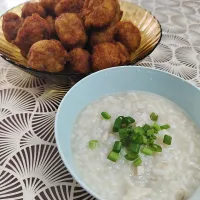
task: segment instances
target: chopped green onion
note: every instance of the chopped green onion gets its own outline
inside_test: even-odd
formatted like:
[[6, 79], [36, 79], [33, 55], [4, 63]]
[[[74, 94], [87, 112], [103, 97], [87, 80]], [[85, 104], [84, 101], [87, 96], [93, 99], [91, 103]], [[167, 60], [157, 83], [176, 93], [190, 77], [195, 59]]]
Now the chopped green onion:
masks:
[[90, 141], [89, 142], [88, 147], [92, 150], [96, 149], [98, 142], [98, 140], [92, 140]]
[[148, 147], [154, 152], [162, 152], [162, 147], [161, 146], [156, 144], [153, 144]]
[[137, 166], [141, 165], [142, 161], [140, 157], [138, 157], [133, 163], [135, 167], [139, 167]]
[[147, 136], [155, 135], [153, 134], [155, 133], [154, 129], [150, 129], [148, 130], [147, 131]]
[[133, 161], [139, 157], [137, 153], [130, 152], [124, 156], [127, 160], [132, 161]]
[[134, 132], [140, 134], [144, 134], [145, 132], [143, 128], [139, 126], [134, 128]]
[[147, 144], [148, 141], [146, 136], [142, 136], [143, 144]]
[[163, 143], [168, 144], [166, 145], [171, 145], [172, 137], [168, 135], [165, 135], [163, 141]]
[[134, 123], [135, 121], [132, 117], [128, 116], [129, 117], [124, 117], [123, 122], [121, 123], [126, 124], [127, 127], [128, 125]]
[[[146, 155], [152, 155], [154, 151], [155, 152], [162, 152], [162, 147], [159, 145], [155, 144], [155, 142], [157, 138], [155, 134], [156, 134], [161, 130], [170, 128], [170, 125], [166, 124], [165, 124], [161, 126], [160, 125], [156, 123], [158, 119], [158, 115], [153, 112], [150, 116], [151, 120], [154, 121], [152, 125], [146, 124], [145, 125], [141, 127], [140, 126], [134, 127], [130, 124], [135, 123], [135, 121], [132, 117], [128, 116], [127, 117], [121, 116], [117, 117], [114, 123], [113, 128], [113, 132], [118, 132], [119, 134], [120, 141], [115, 141], [114, 145], [112, 150], [107, 157], [111, 161], [115, 162], [120, 158], [120, 154], [119, 154], [123, 146], [124, 147], [125, 147], [127, 152], [129, 152], [124, 156], [126, 160], [133, 161], [134, 166], [138, 166], [141, 165], [142, 161], [140, 157], [139, 156], [139, 152], [140, 152]], [[170, 145], [172, 140], [172, 137], [168, 135], [164, 135], [163, 143]], [[89, 142], [89, 147], [92, 149], [96, 148], [97, 142], [99, 141], [95, 140]], [[109, 119], [112, 117], [106, 112], [102, 112], [101, 114], [104, 119]], [[142, 144], [143, 148], [140, 148]]]
[[152, 138], [151, 137], [148, 141], [149, 144], [154, 144], [154, 139]]
[[129, 137], [125, 138], [120, 140], [120, 141], [122, 144], [122, 146], [127, 147], [129, 146], [131, 141]]
[[143, 129], [145, 132], [149, 130], [151, 127], [147, 124], [146, 123], [143, 127]]
[[153, 134], [152, 139], [156, 140], [158, 138], [154, 135]]
[[156, 145], [157, 149], [157, 152], [162, 152], [162, 147], [160, 145], [154, 144], [154, 148]]
[[111, 114], [110, 116], [107, 112], [102, 112], [101, 115], [104, 119], [110, 119], [111, 118]]
[[150, 119], [153, 121], [157, 121], [158, 119], [158, 115], [153, 112], [153, 113], [150, 114]]
[[138, 136], [137, 135], [133, 133], [131, 136], [131, 141], [135, 142]]
[[129, 150], [135, 153], [139, 153], [140, 148], [140, 144], [131, 143], [129, 147]]
[[154, 152], [157, 152], [157, 148], [158, 147], [154, 146], [154, 144], [151, 144], [149, 147], [150, 150]]
[[118, 132], [121, 127], [123, 118], [121, 115], [120, 117], [119, 117], [115, 120], [113, 128], [113, 132]]
[[169, 129], [170, 127], [171, 126], [167, 124], [165, 125], [160, 126], [161, 130], [165, 129]]
[[118, 141], [117, 140], [114, 144], [112, 152], [113, 151], [117, 153], [120, 153], [122, 146], [122, 142]]
[[120, 157], [121, 156], [117, 153], [113, 151], [111, 151], [109, 155], [108, 154], [107, 159], [112, 160], [110, 161], [116, 162]]
[[152, 155], [153, 153], [151, 149], [147, 147], [144, 147], [141, 152], [146, 155]]
[[126, 128], [121, 128], [123, 129], [119, 129], [119, 133], [120, 139], [123, 139], [128, 137], [129, 136], [128, 132]]
[[152, 128], [154, 128], [157, 132], [160, 131], [160, 126], [156, 123], [155, 122], [152, 124]]
[[143, 139], [142, 135], [140, 135], [136, 138], [135, 143], [138, 144], [143, 144]]
[[131, 135], [133, 132], [134, 134], [134, 129], [129, 127], [127, 129], [128, 134]]

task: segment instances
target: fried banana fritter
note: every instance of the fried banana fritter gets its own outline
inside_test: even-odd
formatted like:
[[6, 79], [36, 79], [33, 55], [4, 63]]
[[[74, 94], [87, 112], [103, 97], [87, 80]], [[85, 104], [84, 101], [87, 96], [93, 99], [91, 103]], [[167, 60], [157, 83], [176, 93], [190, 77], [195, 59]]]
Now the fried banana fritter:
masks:
[[51, 15], [55, 15], [55, 14], [54, 10], [56, 6], [61, 0], [40, 0], [40, 5], [46, 10], [47, 14]]
[[81, 19], [74, 13], [65, 13], [61, 15], [56, 19], [55, 24], [56, 31], [58, 35], [59, 38], [64, 46], [68, 49], [77, 48], [75, 47], [80, 47], [80, 48], [85, 46], [87, 39], [87, 37], [86, 32]]
[[60, 72], [64, 70], [64, 66], [69, 59], [69, 56], [64, 48], [59, 41], [55, 40], [41, 40], [32, 45], [28, 54], [28, 66], [32, 68], [40, 71], [55, 72]]
[[122, 43], [118, 42], [115, 43], [117, 48], [118, 48], [120, 60], [120, 65], [127, 65], [131, 63], [131, 57], [127, 49]]
[[33, 15], [26, 18], [22, 26], [19, 30], [16, 39], [14, 40], [14, 44], [20, 49], [23, 56], [26, 57], [27, 54], [30, 48], [35, 42], [46, 39], [49, 39], [50, 35], [50, 30], [49, 25], [46, 20], [42, 18], [37, 14], [33, 14]]
[[92, 67], [94, 71], [96, 71], [112, 67], [120, 65], [120, 62], [119, 51], [115, 44], [113, 43], [102, 43], [95, 46], [94, 45], [92, 56]]
[[4, 36], [8, 42], [12, 42], [13, 39], [14, 41], [16, 37], [19, 29], [22, 26], [23, 22], [23, 18], [19, 17], [17, 14], [10, 12], [9, 12], [3, 15], [3, 17], [2, 28]]
[[83, 74], [88, 74], [90, 72], [91, 66], [91, 56], [88, 51], [85, 50], [80, 48], [75, 48], [69, 52], [70, 58], [70, 64], [72, 68], [73, 71]]
[[128, 21], [120, 21], [116, 26], [116, 28], [115, 39], [123, 44], [127, 48], [129, 52], [133, 52], [137, 50], [139, 46], [141, 41], [141, 37], [139, 29], [132, 24], [132, 22]]
[[45, 18], [49, 25], [50, 29], [50, 35], [51, 37], [55, 37], [56, 33], [55, 26], [55, 21], [53, 17], [52, 16], [48, 16]]
[[130, 64], [131, 59], [129, 54], [125, 46], [122, 44], [118, 42], [114, 42], [116, 43], [102, 43], [95, 46], [94, 45], [92, 56], [92, 67], [94, 71], [96, 71], [104, 69], [121, 65], [125, 65]]
[[117, 0], [85, 0], [82, 13], [84, 21], [85, 27], [88, 28], [101, 28], [106, 26], [110, 24], [115, 17], [117, 8]]
[[29, 17], [27, 16], [32, 16], [32, 14], [36, 13], [42, 17], [45, 18], [46, 16], [46, 12], [42, 6], [37, 2], [28, 2], [26, 3], [25, 3], [22, 9], [22, 14], [20, 15], [24, 18]]
[[56, 15], [59, 16], [64, 13], [80, 13], [82, 8], [83, 8], [84, 0], [63, 0], [61, 1], [56, 5], [55, 10]]

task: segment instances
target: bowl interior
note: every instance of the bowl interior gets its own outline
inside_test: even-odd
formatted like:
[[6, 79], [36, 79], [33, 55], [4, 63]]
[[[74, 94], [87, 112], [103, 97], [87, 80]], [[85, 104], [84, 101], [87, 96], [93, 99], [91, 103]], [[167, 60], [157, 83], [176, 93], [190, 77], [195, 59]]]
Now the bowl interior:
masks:
[[[139, 60], [143, 58], [152, 52], [159, 42], [161, 37], [161, 28], [159, 23], [156, 18], [149, 13], [149, 12], [135, 4], [127, 2], [123, 0], [119, 0], [121, 8], [123, 12], [123, 14], [122, 21], [127, 20], [131, 21], [136, 26], [139, 28], [141, 35], [141, 43], [139, 47], [135, 52], [131, 53], [131, 59], [132, 63], [136, 63]], [[27, 60], [22, 56], [19, 49], [14, 45], [6, 41], [2, 30], [2, 24], [3, 16], [1, 16], [0, 19], [0, 56], [1, 56], [9, 62], [15, 65], [24, 70], [28, 68], [27, 64]], [[21, 9], [23, 6], [23, 4], [20, 5], [15, 7], [8, 11], [9, 12], [13, 12], [21, 16]], [[50, 73], [53, 74], [58, 75], [62, 74], [69, 75], [70, 73], [66, 71], [64, 71], [60, 73]], [[34, 72], [36, 71], [41, 74], [48, 74], [48, 72], [41, 72], [29, 68], [29, 72], [30, 70]], [[31, 0], [31, 2], [38, 2], [38, 0]]]
[[167, 98], [183, 108], [190, 117], [195, 121], [198, 126], [200, 126], [200, 119], [199, 121], [200, 113], [200, 90], [187, 82], [177, 77], [167, 73], [153, 69], [151, 69], [140, 67], [127, 66], [125, 67], [118, 67], [105, 70], [95, 73], [85, 78], [75, 85], [65, 96], [60, 105], [56, 118], [55, 128], [57, 145], [60, 153], [65, 165], [74, 177], [86, 190], [99, 199], [102, 199], [95, 194], [94, 194], [81, 178], [77, 175], [75, 165], [74, 167], [70, 142], [73, 125], [79, 113], [82, 109], [93, 101], [102, 97], [108, 94], [117, 93], [132, 90], [146, 91], [160, 95]]

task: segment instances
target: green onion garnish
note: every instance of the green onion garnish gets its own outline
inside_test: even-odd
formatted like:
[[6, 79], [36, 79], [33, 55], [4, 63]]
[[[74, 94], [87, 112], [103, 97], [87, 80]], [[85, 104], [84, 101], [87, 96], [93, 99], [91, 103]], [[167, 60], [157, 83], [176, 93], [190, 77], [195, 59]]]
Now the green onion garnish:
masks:
[[120, 139], [123, 139], [128, 137], [129, 136], [128, 132], [126, 128], [121, 128], [123, 129], [119, 129], [119, 133]]
[[140, 135], [136, 138], [135, 143], [138, 144], [143, 144], [143, 139], [142, 135]]
[[155, 135], [153, 134], [155, 133], [154, 129], [150, 129], [148, 130], [147, 131], [147, 136]]
[[122, 142], [118, 141], [117, 140], [114, 144], [112, 152], [113, 151], [117, 153], [120, 153], [122, 146]]
[[113, 128], [113, 132], [118, 132], [121, 127], [122, 123], [123, 117], [119, 116], [121, 117], [119, 117], [115, 120]]
[[120, 140], [120, 141], [122, 144], [122, 146], [127, 147], [129, 146], [131, 141], [129, 137], [125, 138]]
[[134, 130], [134, 132], [140, 134], [144, 134], [145, 132], [143, 128], [138, 126], [139, 127], [135, 127]]
[[152, 139], [156, 140], [158, 138], [154, 135], [153, 134]]
[[154, 144], [155, 145], [153, 146], [157, 148], [157, 152], [162, 152], [162, 147], [160, 145]]
[[151, 137], [148, 141], [149, 144], [154, 144], [154, 139], [152, 138]]
[[157, 152], [157, 148], [158, 147], [154, 146], [154, 144], [151, 144], [149, 147], [150, 150], [154, 152]]
[[128, 116], [130, 117], [124, 117], [123, 122], [121, 123], [126, 124], [127, 127], [128, 125], [134, 123], [135, 121], [132, 117]]
[[102, 112], [101, 115], [105, 120], [106, 118], [106, 120], [111, 118], [111, 115], [106, 112]]
[[171, 126], [167, 124], [165, 125], [160, 126], [161, 130], [165, 129], [169, 129], [170, 127]]
[[145, 132], [149, 130], [150, 129], [151, 129], [150, 125], [146, 124], [143, 126], [143, 129]]
[[137, 166], [141, 165], [142, 161], [140, 157], [138, 157], [133, 163], [135, 167], [139, 167]]
[[96, 149], [98, 142], [98, 140], [91, 140], [90, 142], [89, 140], [88, 147], [92, 150]]
[[168, 135], [165, 135], [163, 141], [163, 143], [168, 144], [166, 145], [171, 145], [172, 137]]
[[124, 156], [127, 160], [132, 161], [133, 161], [139, 157], [140, 156], [136, 153], [130, 152]]
[[150, 114], [150, 119], [153, 121], [157, 121], [158, 119], [158, 115], [153, 112]]
[[152, 155], [153, 153], [151, 149], [147, 147], [144, 147], [141, 152], [146, 155]]
[[146, 136], [142, 136], [143, 144], [147, 144], [148, 140]]
[[[128, 153], [124, 156], [126, 160], [133, 161], [134, 166], [138, 166], [141, 165], [142, 161], [140, 157], [139, 156], [139, 152], [140, 152], [146, 155], [152, 155], [153, 153], [162, 152], [162, 147], [159, 145], [155, 144], [157, 138], [156, 135], [160, 130], [169, 129], [171, 125], [165, 124], [160, 126], [157, 122], [158, 120], [158, 115], [153, 112], [150, 116], [151, 120], [153, 121], [153, 125], [145, 124], [144, 126], [140, 127], [141, 126], [132, 127], [131, 124], [136, 122], [135, 121], [132, 117], [128, 116], [127, 117], [121, 116], [117, 117], [114, 123], [113, 128], [113, 132], [118, 132], [119, 134], [119, 140], [121, 141], [115, 141], [114, 145], [112, 150], [107, 157], [110, 161], [116, 162], [120, 157], [120, 153], [122, 148], [126, 148], [125, 149]], [[172, 141], [172, 137], [168, 135], [164, 135], [163, 143], [170, 145]], [[90, 149], [94, 149], [97, 147], [98, 141], [96, 140], [91, 140], [88, 145]], [[111, 116], [106, 112], [102, 112], [101, 114], [103, 118], [107, 120], [111, 118]]]
[[152, 128], [154, 128], [154, 130], [158, 132], [159, 131], [161, 130], [160, 126], [155, 122], [152, 124]]
[[135, 153], [139, 153], [140, 148], [140, 144], [131, 143], [129, 147], [129, 150]]
[[112, 160], [110, 161], [116, 162], [120, 157], [121, 156], [117, 153], [113, 151], [111, 151], [109, 155], [108, 154], [107, 159]]
[[154, 152], [162, 152], [162, 147], [156, 144], [153, 144], [149, 146], [149, 150], [150, 149]]

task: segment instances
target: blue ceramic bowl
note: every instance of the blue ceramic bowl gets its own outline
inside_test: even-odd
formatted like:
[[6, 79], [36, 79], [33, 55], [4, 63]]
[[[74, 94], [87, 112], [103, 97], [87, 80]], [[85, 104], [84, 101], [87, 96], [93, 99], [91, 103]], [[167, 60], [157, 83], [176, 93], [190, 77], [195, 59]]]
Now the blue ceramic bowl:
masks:
[[200, 126], [200, 90], [196, 87], [181, 79], [168, 73], [153, 69], [151, 69], [142, 67], [127, 66], [123, 67], [116, 67], [100, 71], [89, 76], [83, 79], [74, 86], [70, 90], [65, 96], [61, 103], [57, 113], [55, 125], [55, 133], [58, 149], [65, 165], [72, 175], [81, 186], [98, 199], [102, 200], [103, 199], [90, 189], [90, 188], [78, 174], [74, 165], [71, 147], [71, 136], [73, 125], [80, 111], [93, 101], [98, 99], [108, 94], [117, 93], [133, 90], [145, 91], [157, 94], [167, 98], [183, 108], [199, 126]]

